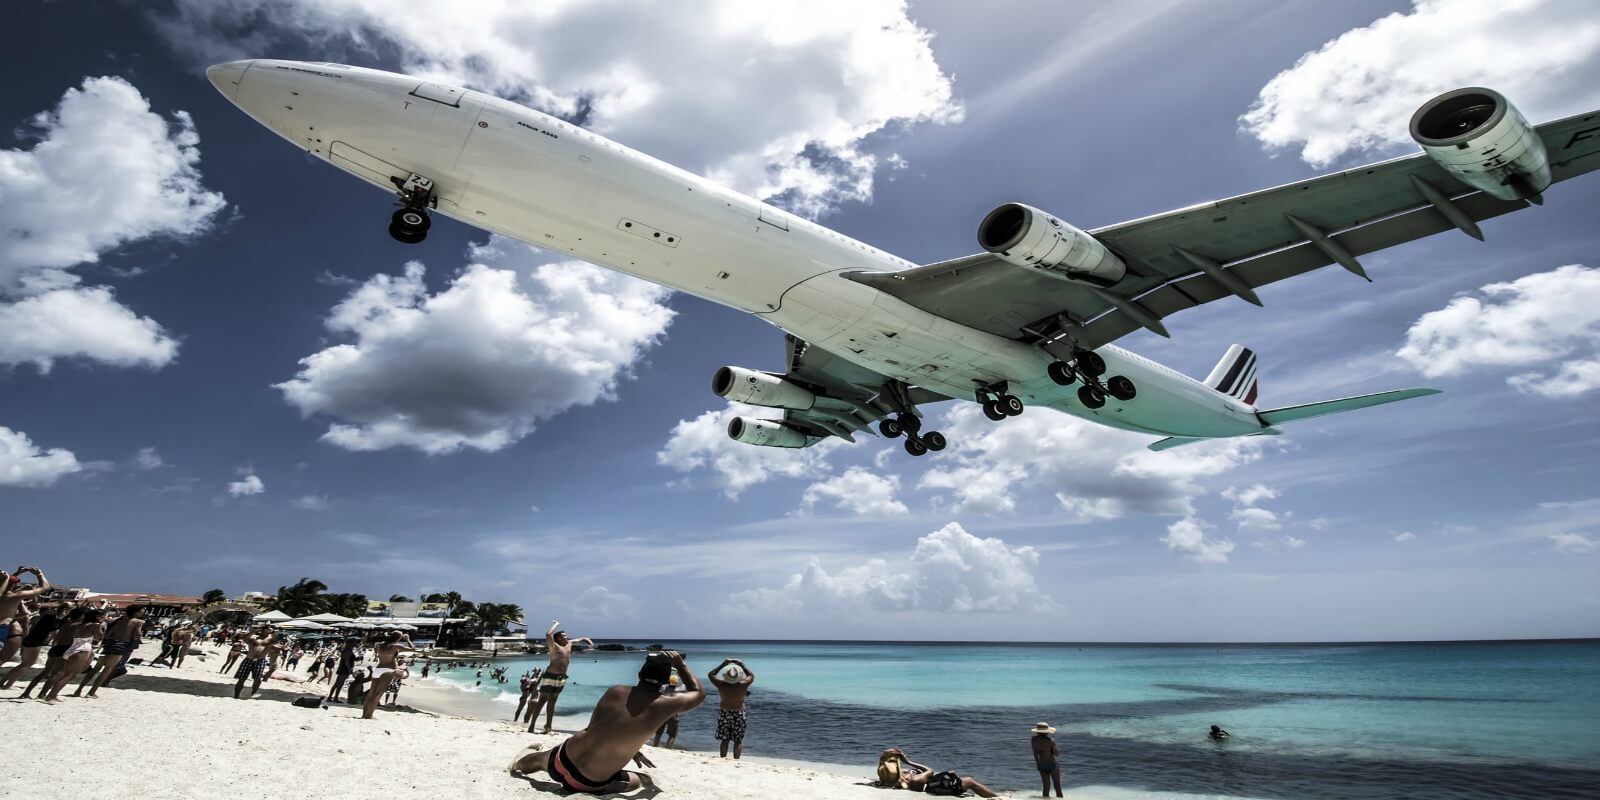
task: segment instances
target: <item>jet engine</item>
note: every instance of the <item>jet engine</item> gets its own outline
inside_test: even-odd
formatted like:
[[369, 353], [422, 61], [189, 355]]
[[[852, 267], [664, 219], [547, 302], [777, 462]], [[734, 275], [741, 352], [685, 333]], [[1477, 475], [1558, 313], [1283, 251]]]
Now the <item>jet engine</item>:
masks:
[[816, 396], [809, 390], [784, 378], [763, 372], [737, 367], [727, 366], [717, 370], [713, 378], [712, 388], [715, 394], [728, 400], [760, 406], [798, 410], [808, 410], [815, 404]]
[[1008, 203], [997, 208], [985, 217], [978, 229], [979, 244], [986, 250], [1013, 264], [1039, 270], [1056, 277], [1086, 282], [1105, 287], [1115, 284], [1127, 273], [1124, 262], [1092, 236], [1036, 208], [1018, 203]]
[[1409, 122], [1411, 135], [1429, 157], [1462, 182], [1504, 200], [1534, 199], [1549, 186], [1552, 180], [1547, 154], [1542, 141], [1523, 116], [1504, 96], [1490, 89], [1472, 87], [1459, 89], [1439, 95], [1420, 107]]
[[760, 446], [792, 448], [803, 448], [813, 443], [812, 438], [802, 431], [775, 420], [741, 417], [734, 417], [728, 427], [729, 438], [744, 444]]

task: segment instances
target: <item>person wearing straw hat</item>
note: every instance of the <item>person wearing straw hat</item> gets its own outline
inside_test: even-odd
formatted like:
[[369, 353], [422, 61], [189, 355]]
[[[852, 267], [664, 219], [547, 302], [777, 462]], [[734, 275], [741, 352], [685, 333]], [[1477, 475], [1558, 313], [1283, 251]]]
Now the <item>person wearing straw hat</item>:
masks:
[[1042, 797], [1049, 797], [1052, 781], [1058, 798], [1062, 796], [1059, 762], [1059, 747], [1051, 735], [1057, 730], [1046, 722], [1037, 722], [1032, 731], [1033, 735], [1031, 743], [1032, 751], [1042, 782]]

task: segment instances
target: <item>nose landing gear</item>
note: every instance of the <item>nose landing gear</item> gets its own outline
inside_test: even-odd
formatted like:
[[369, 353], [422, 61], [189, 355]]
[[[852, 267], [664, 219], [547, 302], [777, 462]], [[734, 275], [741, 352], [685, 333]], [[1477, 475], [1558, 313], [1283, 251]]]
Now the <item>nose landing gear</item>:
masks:
[[1107, 396], [1123, 401], [1131, 401], [1138, 393], [1132, 381], [1124, 376], [1112, 376], [1102, 382], [1100, 378], [1106, 370], [1105, 360], [1098, 354], [1088, 350], [1078, 350], [1071, 363], [1064, 361], [1054, 361], [1047, 368], [1047, 375], [1058, 385], [1067, 386], [1081, 380], [1083, 384], [1078, 390], [1079, 401], [1092, 410], [1105, 406]]
[[414, 174], [403, 180], [397, 177], [391, 178], [396, 186], [401, 206], [392, 216], [388, 231], [395, 240], [405, 244], [416, 244], [424, 240], [431, 225], [428, 209], [436, 207], [437, 202], [432, 179]]

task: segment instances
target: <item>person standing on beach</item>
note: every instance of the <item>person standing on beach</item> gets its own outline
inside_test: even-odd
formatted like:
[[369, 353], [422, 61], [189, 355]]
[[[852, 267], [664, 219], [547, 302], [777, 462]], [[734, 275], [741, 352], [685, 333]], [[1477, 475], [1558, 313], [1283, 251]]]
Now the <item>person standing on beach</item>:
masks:
[[96, 671], [91, 675], [86, 676], [72, 696], [82, 696], [85, 686], [90, 686], [87, 697], [96, 698], [98, 690], [111, 678], [114, 671], [121, 666], [138, 646], [142, 635], [146, 606], [132, 605], [127, 608], [124, 615], [105, 631], [102, 656]]
[[235, 636], [230, 646], [227, 658], [218, 673], [226, 673], [232, 668], [247, 649], [242, 637]]
[[1059, 748], [1057, 743], [1051, 736], [1057, 730], [1045, 722], [1038, 722], [1032, 730], [1031, 748], [1042, 783], [1042, 797], [1049, 797], [1052, 780], [1058, 797], [1062, 797], [1059, 761]]
[[246, 677], [253, 679], [250, 695], [251, 699], [256, 695], [267, 672], [267, 657], [269, 652], [276, 644], [275, 635], [262, 628], [244, 637], [245, 653], [235, 674], [237, 680], [234, 692], [235, 699], [240, 699]]
[[732, 742], [734, 759], [740, 759], [742, 755], [742, 744], [747, 725], [747, 714], [746, 705], [749, 689], [754, 680], [754, 673], [738, 659], [726, 659], [709, 673], [708, 677], [719, 693], [719, 708], [715, 734], [720, 743], [720, 756], [726, 758]]
[[[23, 647], [22, 607], [24, 602], [41, 596], [50, 589], [51, 585], [38, 568], [31, 566], [19, 566], [11, 576], [0, 572], [0, 664], [4, 664]], [[29, 572], [36, 577], [37, 586], [24, 588], [19, 576]]]
[[549, 664], [538, 681], [538, 698], [528, 713], [529, 732], [534, 734], [540, 709], [546, 709], [546, 721], [543, 733], [548, 734], [553, 731], [553, 719], [557, 700], [567, 681], [573, 645], [578, 642], [594, 643], [589, 638], [569, 639], [565, 631], [559, 630], [559, 620], [552, 620], [552, 624], [545, 635]]
[[[681, 654], [674, 651], [648, 654], [638, 674], [636, 686], [618, 685], [608, 688], [594, 708], [588, 726], [548, 752], [535, 745], [521, 751], [508, 768], [514, 776], [546, 770], [569, 791], [588, 794], [607, 794], [632, 791], [646, 785], [647, 776], [623, 770], [629, 763], [646, 768], [655, 766], [641, 751], [646, 739], [670, 717], [690, 712], [704, 701], [705, 695]], [[661, 689], [675, 672], [683, 682], [682, 692], [663, 693]]]
[[522, 719], [523, 711], [531, 696], [536, 685], [536, 681], [531, 676], [531, 672], [524, 672], [520, 679], [520, 685], [521, 693], [516, 710], [513, 715], [513, 721], [517, 721]]
[[362, 719], [372, 719], [378, 704], [391, 682], [396, 679], [397, 660], [400, 653], [415, 650], [407, 634], [401, 631], [393, 631], [385, 641], [374, 648], [378, 663], [372, 670], [372, 681], [367, 690]]
[[87, 607], [80, 605], [68, 608], [64, 606], [60, 613], [59, 622], [48, 644], [45, 664], [41, 671], [35, 675], [17, 699], [26, 699], [30, 697], [35, 687], [41, 685], [47, 689], [53, 682], [53, 678], [65, 667], [65, 653], [72, 641], [72, 629], [88, 611]]
[[[661, 737], [665, 732], [668, 738], [666, 749], [674, 749], [675, 742], [679, 727], [679, 720], [678, 715], [673, 715], [664, 722], [656, 731], [651, 743], [653, 747], [660, 747]], [[679, 677], [675, 674], [670, 677], [668, 684], [662, 687], [661, 692], [666, 695], [677, 693], [680, 682]]]
[[328, 701], [341, 702], [338, 698], [341, 689], [353, 671], [356, 662], [355, 649], [355, 639], [346, 639], [338, 656], [336, 677], [327, 696]]

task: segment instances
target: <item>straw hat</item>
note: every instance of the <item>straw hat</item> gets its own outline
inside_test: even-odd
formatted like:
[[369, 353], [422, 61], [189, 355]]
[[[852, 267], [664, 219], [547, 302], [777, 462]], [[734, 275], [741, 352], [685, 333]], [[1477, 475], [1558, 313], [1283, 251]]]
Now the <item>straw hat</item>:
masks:
[[1056, 732], [1056, 728], [1052, 727], [1046, 722], [1040, 721], [1032, 728], [1032, 733], [1037, 734], [1052, 734]]

